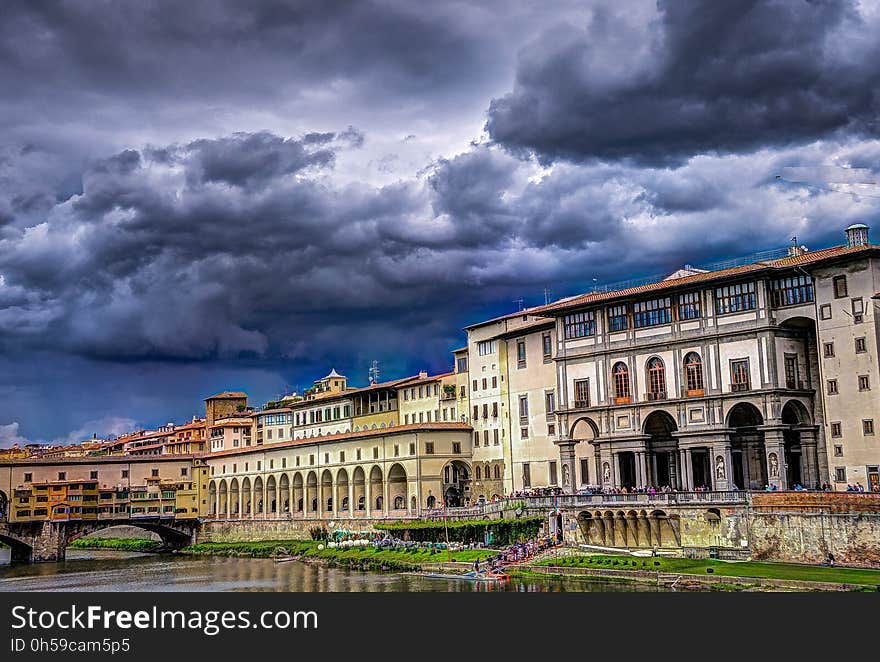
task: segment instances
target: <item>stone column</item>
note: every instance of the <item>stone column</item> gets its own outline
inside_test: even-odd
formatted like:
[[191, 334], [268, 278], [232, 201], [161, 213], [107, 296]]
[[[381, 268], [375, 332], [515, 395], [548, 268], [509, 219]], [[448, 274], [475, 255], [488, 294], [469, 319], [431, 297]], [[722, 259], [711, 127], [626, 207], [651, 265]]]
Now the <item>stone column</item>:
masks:
[[767, 471], [768, 483], [780, 490], [784, 490], [788, 488], [785, 462], [784, 447], [784, 431], [780, 428], [764, 428], [764, 435], [765, 457]]
[[364, 485], [365, 491], [365, 514], [367, 518], [371, 517], [372, 509], [372, 485], [369, 477], [365, 477], [365, 481]]
[[238, 506], [236, 515], [238, 519], [242, 518], [243, 514], [243, 493], [240, 487], [238, 493]]
[[646, 453], [643, 451], [638, 451], [636, 454], [637, 480], [637, 487], [644, 488], [647, 486], [646, 466]]
[[565, 439], [558, 442], [560, 457], [560, 466], [568, 466], [569, 485], [563, 487], [564, 491], [569, 494], [575, 493], [577, 483], [575, 471], [576, 464], [575, 451], [576, 440]]
[[619, 459], [618, 453], [614, 451], [610, 452], [611, 462], [611, 477], [612, 487], [616, 488], [620, 486], [620, 472], [618, 463]]
[[686, 490], [693, 491], [694, 487], [692, 455], [692, 450], [689, 448], [685, 450], [685, 465], [684, 472], [686, 483]]
[[815, 488], [820, 483], [819, 476], [818, 456], [817, 447], [817, 433], [815, 429], [799, 430], [802, 461], [802, 479], [804, 482], [804, 487], [811, 489]]
[[354, 487], [353, 480], [349, 478], [348, 487], [348, 512], [349, 518], [353, 518], [355, 513], [354, 494]]

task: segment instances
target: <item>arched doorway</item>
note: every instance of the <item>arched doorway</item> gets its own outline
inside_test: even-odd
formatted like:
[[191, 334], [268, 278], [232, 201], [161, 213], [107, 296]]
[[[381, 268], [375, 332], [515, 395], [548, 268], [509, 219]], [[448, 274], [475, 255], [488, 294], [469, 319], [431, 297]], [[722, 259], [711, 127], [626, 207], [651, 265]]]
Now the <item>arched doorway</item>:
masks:
[[767, 483], [767, 474], [765, 456], [764, 433], [757, 428], [763, 424], [763, 418], [758, 408], [749, 403], [737, 403], [729, 412], [727, 418], [727, 426], [732, 429], [731, 436], [732, 476], [735, 487], [753, 490], [761, 490]]
[[276, 480], [274, 476], [269, 476], [266, 483], [266, 497], [268, 506], [267, 513], [272, 514], [277, 514], [277, 495]]
[[317, 513], [318, 509], [318, 497], [317, 476], [314, 471], [310, 471], [307, 476], [306, 481], [306, 495], [305, 499], [307, 506], [308, 513]]
[[239, 487], [237, 479], [233, 478], [230, 485], [230, 492], [229, 496], [230, 500], [230, 511], [232, 515], [237, 517], [240, 514], [239, 509]]
[[283, 474], [279, 482], [279, 496], [280, 512], [286, 514], [290, 514], [290, 481], [287, 474]]
[[470, 468], [465, 462], [458, 460], [452, 460], [445, 465], [441, 473], [442, 487], [445, 503], [447, 507], [459, 507], [465, 505], [466, 496], [471, 482]]
[[363, 468], [359, 467], [356, 467], [353, 473], [352, 481], [353, 485], [354, 502], [356, 505], [356, 510], [361, 511], [365, 510], [366, 506], [365, 489], [365, 474]]
[[242, 513], [249, 516], [252, 512], [252, 496], [250, 479], [246, 476], [242, 481], [241, 487], [242, 509]]
[[389, 468], [388, 477], [388, 496], [394, 510], [405, 510], [407, 501], [406, 499], [407, 489], [407, 475], [403, 465], [396, 463]]
[[675, 434], [677, 430], [677, 424], [671, 415], [661, 410], [652, 412], [645, 420], [643, 433], [650, 438], [646, 441], [648, 483], [658, 488], [667, 487], [681, 488], [678, 451], [678, 444]]
[[336, 501], [340, 506], [340, 512], [345, 512], [350, 510], [349, 495], [349, 483], [348, 474], [346, 470], [343, 468], [337, 472], [336, 479]]
[[255, 514], [263, 514], [264, 510], [264, 496], [262, 479], [259, 475], [254, 481], [253, 486], [253, 509]]
[[383, 490], [384, 487], [382, 471], [379, 466], [374, 465], [371, 469], [369, 479], [371, 500], [372, 498], [371, 508], [381, 513], [384, 505]]
[[806, 463], [812, 461], [812, 450], [802, 443], [801, 426], [811, 426], [812, 421], [806, 407], [802, 402], [795, 400], [789, 400], [783, 407], [781, 414], [782, 422], [790, 427], [783, 432], [784, 450], [787, 484], [790, 488], [800, 484], [810, 488], [817, 487], [813, 484], [818, 471], [812, 472]]
[[597, 425], [590, 417], [576, 420], [569, 433], [569, 438], [575, 442], [574, 450], [575, 458], [575, 475], [573, 481], [574, 486], [597, 486], [602, 484], [601, 468], [598, 463], [597, 442], [598, 444], [599, 430]]
[[302, 474], [298, 472], [293, 476], [293, 509], [298, 515], [302, 515], [304, 511], [305, 501], [304, 487]]

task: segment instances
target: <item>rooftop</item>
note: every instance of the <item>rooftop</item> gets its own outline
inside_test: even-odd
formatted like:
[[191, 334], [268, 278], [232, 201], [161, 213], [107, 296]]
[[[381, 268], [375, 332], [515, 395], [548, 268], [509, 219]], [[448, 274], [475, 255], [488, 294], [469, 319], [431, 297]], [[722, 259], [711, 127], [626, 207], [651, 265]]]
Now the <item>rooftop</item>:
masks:
[[225, 399], [236, 399], [247, 398], [247, 394], [243, 392], [225, 391], [209, 397], [204, 400]]

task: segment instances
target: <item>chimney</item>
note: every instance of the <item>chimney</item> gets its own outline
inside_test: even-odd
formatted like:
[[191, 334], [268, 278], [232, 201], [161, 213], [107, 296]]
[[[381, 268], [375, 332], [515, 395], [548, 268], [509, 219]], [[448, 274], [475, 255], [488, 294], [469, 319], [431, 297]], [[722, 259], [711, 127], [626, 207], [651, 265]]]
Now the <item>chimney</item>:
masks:
[[863, 246], [868, 244], [868, 236], [869, 228], [866, 224], [859, 223], [848, 226], [845, 231], [847, 239], [847, 247], [851, 248], [857, 246]]
[[428, 374], [429, 373], [425, 370], [421, 370], [419, 373], [419, 377], [422, 378], [427, 378]]

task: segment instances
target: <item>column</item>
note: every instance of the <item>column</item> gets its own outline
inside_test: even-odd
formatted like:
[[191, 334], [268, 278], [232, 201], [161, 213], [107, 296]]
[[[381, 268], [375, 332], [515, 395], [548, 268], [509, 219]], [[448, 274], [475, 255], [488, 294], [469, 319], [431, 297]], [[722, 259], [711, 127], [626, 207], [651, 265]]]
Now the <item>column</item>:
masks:
[[240, 487], [238, 493], [238, 501], [237, 518], [242, 518], [243, 514], [243, 493]]
[[635, 454], [636, 459], [637, 485], [638, 488], [645, 488], [647, 485], [645, 451], [637, 451]]
[[371, 517], [372, 509], [372, 486], [370, 478], [365, 476], [364, 489], [365, 487], [365, 514], [367, 518]]
[[354, 487], [353, 480], [354, 479], [350, 478], [348, 484], [348, 507], [349, 505], [348, 514], [349, 518], [353, 518], [354, 516], [356, 506], [354, 502]]
[[389, 512], [390, 504], [389, 506], [391, 485], [386, 476], [386, 479], [383, 483], [383, 515], [387, 517]]
[[810, 489], [817, 488], [820, 482], [819, 475], [817, 444], [817, 434], [815, 429], [810, 429], [806, 430], [799, 430], [802, 460], [802, 478], [804, 486]]
[[693, 477], [692, 450], [689, 448], [685, 450], [684, 456], [685, 458], [684, 475], [686, 483], [686, 489], [691, 492], [695, 488]]
[[784, 449], [784, 434], [783, 429], [779, 428], [764, 429], [764, 435], [765, 459], [767, 471], [768, 483], [780, 490], [787, 490], [787, 480]]
[[678, 454], [678, 463], [679, 469], [677, 479], [677, 483], [680, 490], [688, 490], [687, 482], [686, 461], [686, 453], [684, 449], [679, 449]]
[[575, 493], [577, 481], [575, 471], [575, 440], [566, 440], [559, 443], [560, 460], [560, 464], [568, 467], [569, 484], [564, 486], [564, 491], [569, 494]]
[[611, 455], [611, 473], [612, 487], [616, 488], [620, 486], [619, 475], [618, 456], [617, 452], [612, 451], [610, 455]]

